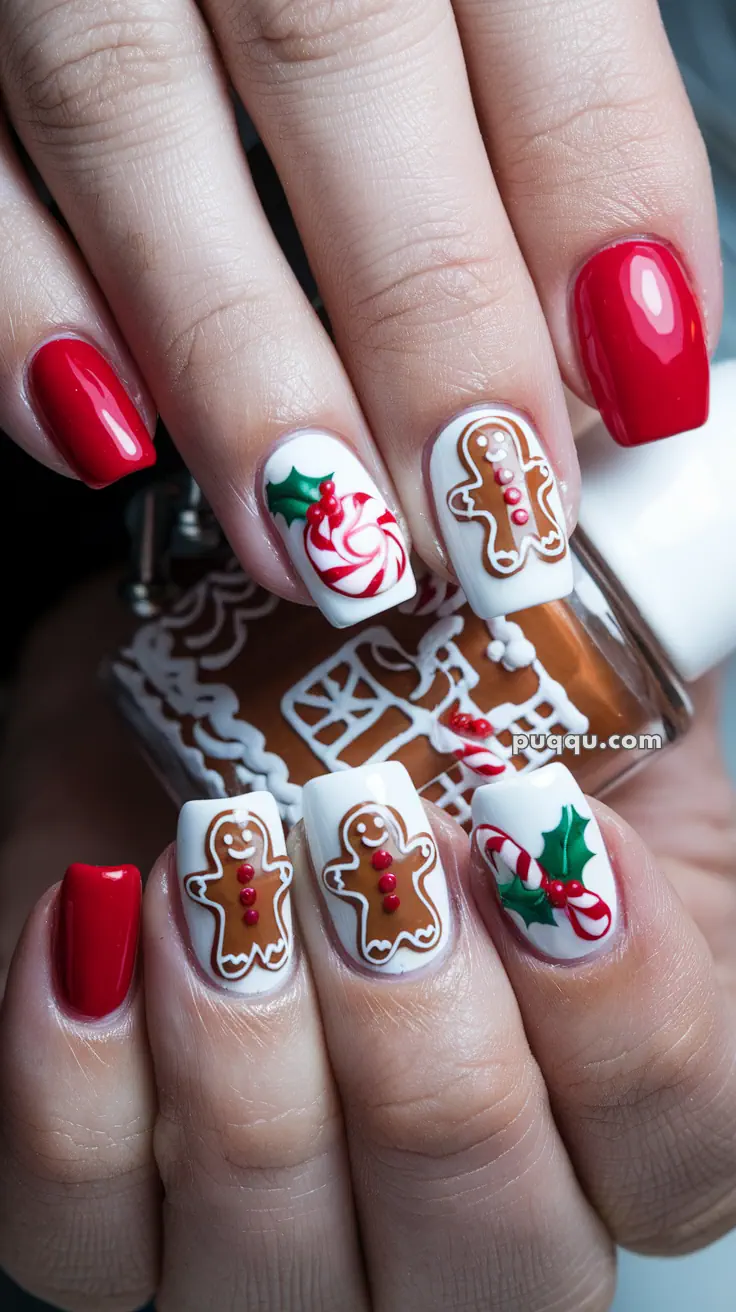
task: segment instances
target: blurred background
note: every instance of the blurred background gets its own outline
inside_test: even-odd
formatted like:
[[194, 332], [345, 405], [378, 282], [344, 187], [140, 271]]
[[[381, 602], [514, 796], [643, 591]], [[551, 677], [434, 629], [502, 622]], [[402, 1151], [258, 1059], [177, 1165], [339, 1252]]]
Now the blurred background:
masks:
[[[0, 443], [0, 486], [6, 490], [4, 512], [0, 520], [0, 559], [4, 560], [5, 622], [0, 653], [0, 726], [26, 635], [38, 617], [56, 603], [73, 584], [109, 566], [124, 563], [129, 549], [124, 514], [137, 478], [95, 493], [42, 469], [7, 441]], [[660, 0], [663, 15], [708, 147], [718, 197], [726, 293], [726, 308], [719, 357], [736, 357], [736, 0]], [[645, 1259], [622, 1253], [619, 1286], [612, 1312], [732, 1312], [736, 1307], [736, 1232], [700, 1254], [675, 1260]], [[310, 294], [315, 292], [281, 189], [265, 153], [244, 115], [241, 132], [258, 189], [272, 224], [292, 264]], [[736, 781], [736, 659], [728, 669], [723, 721], [724, 746], [732, 775]], [[0, 1273], [0, 1312], [32, 1312], [49, 1306], [27, 1296]], [[178, 459], [165, 432], [157, 434], [158, 474], [179, 468]]]

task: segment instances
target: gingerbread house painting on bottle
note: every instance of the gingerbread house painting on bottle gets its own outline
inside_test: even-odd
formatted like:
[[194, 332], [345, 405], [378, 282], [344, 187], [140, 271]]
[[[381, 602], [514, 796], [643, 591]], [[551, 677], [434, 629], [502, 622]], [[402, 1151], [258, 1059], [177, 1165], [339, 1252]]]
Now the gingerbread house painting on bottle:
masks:
[[550, 760], [554, 750], [537, 741], [514, 753], [513, 734], [586, 733], [591, 718], [612, 730], [622, 727], [628, 704], [603, 663], [591, 659], [589, 643], [568, 604], [557, 603], [486, 622], [473, 615], [460, 589], [428, 574], [420, 579], [417, 594], [396, 609], [356, 625], [348, 636], [336, 632], [317, 610], [285, 604], [256, 585], [232, 562], [198, 583], [170, 613], [140, 627], [111, 669], [118, 699], [176, 798], [238, 795], [251, 789], [271, 791], [287, 825], [300, 818], [302, 786], [313, 776], [378, 761], [398, 760], [407, 768], [420, 793], [468, 825], [473, 789], [514, 769], [531, 769]]

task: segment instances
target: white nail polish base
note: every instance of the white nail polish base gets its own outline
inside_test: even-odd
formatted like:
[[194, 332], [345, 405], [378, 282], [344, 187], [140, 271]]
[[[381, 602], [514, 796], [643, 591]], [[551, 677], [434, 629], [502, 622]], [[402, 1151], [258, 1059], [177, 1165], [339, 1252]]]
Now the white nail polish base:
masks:
[[[309, 480], [332, 480], [344, 517], [341, 525], [332, 530], [325, 520], [324, 534], [331, 539], [329, 545], [319, 547], [319, 539], [301, 514], [303, 506], [282, 496], [280, 512], [270, 512], [293, 562], [313, 598], [328, 620], [337, 628], [348, 627], [409, 599], [417, 591], [405, 539], [393, 516], [382, 526], [376, 519], [389, 510], [381, 493], [351, 449], [338, 439], [318, 430], [304, 430], [277, 445], [264, 467], [264, 498], [269, 506], [269, 486], [284, 484], [294, 470]], [[380, 589], [369, 595], [358, 595], [374, 586], [381, 571]]]
[[[618, 925], [618, 891], [601, 832], [585, 797], [569, 770], [560, 763], [552, 763], [533, 772], [517, 775], [477, 789], [472, 799], [473, 843], [490, 875], [499, 887], [513, 888], [514, 901], [524, 911], [503, 907], [516, 928], [544, 955], [557, 960], [576, 960], [607, 948]], [[561, 863], [566, 862], [568, 875], [575, 875], [585, 890], [569, 902], [569, 909], [553, 907], [540, 889], [541, 859], [545, 855], [545, 835], [557, 832], [561, 841], [546, 845], [551, 873], [555, 876]], [[488, 850], [487, 843], [498, 844], [497, 850]]]
[[[497, 531], [496, 516], [477, 510], [473, 501], [473, 484], [480, 481], [463, 465], [458, 451], [470, 426], [477, 423], [484, 446], [483, 451], [474, 452], [475, 466], [484, 475], [502, 465], [501, 457], [494, 463], [490, 458], [503, 448], [494, 447], [493, 433], [498, 431], [503, 441], [510, 444], [509, 425], [517, 426], [525, 440], [529, 455], [525, 469], [547, 471], [543, 504], [549, 511], [548, 529], [566, 539], [565, 519], [557, 484], [547, 456], [531, 424], [522, 415], [507, 407], [491, 405], [474, 407], [455, 417], [440, 433], [432, 446], [429, 468], [430, 480], [440, 529], [458, 579], [474, 612], [484, 619], [494, 618], [567, 596], [573, 590], [573, 568], [569, 549], [558, 559], [548, 559], [533, 548], [534, 533], [522, 540], [523, 565], [514, 571], [514, 561], [501, 558], [500, 567], [509, 571], [502, 578], [490, 573], [483, 562], [493, 556], [492, 541]], [[535, 529], [527, 480], [519, 478], [521, 497], [517, 508], [529, 512], [531, 529]], [[452, 501], [467, 512], [468, 518], [457, 518], [447, 501], [454, 489], [468, 488], [467, 495], [458, 490]], [[514, 511], [502, 505], [503, 489], [498, 495], [505, 519]]]
[[[318, 777], [305, 784], [303, 796], [304, 823], [312, 864], [337, 936], [346, 954], [359, 965], [382, 975], [400, 975], [426, 966], [444, 950], [450, 936], [451, 916], [447, 885], [438, 850], [424, 808], [405, 768], [397, 762], [389, 762]], [[411, 861], [415, 874], [410, 891], [418, 909], [417, 922], [396, 938], [396, 923], [388, 913], [382, 920], [379, 893], [372, 888], [373, 874], [368, 875], [368, 898], [337, 895], [331, 887], [350, 887], [351, 873], [359, 857], [370, 860], [370, 851], [390, 849], [399, 860]], [[371, 926], [385, 924], [387, 939], [371, 934]], [[400, 875], [397, 892], [406, 887]], [[376, 890], [381, 872], [375, 871]], [[369, 920], [370, 902], [375, 909]]]
[[[181, 901], [193, 950], [204, 973], [218, 986], [241, 995], [255, 995], [271, 991], [282, 982], [293, 955], [293, 935], [290, 891], [292, 868], [287, 856], [284, 833], [276, 802], [269, 792], [255, 792], [232, 798], [216, 798], [186, 802], [180, 813], [177, 834], [177, 871]], [[223, 867], [222, 856], [229, 853], [234, 864], [252, 862], [257, 868], [251, 884], [256, 891], [255, 906], [274, 928], [268, 944], [260, 951], [256, 949], [245, 931], [237, 954], [227, 953], [225, 940], [226, 916], [218, 901], [223, 879], [232, 878], [232, 870]], [[245, 907], [229, 913], [237, 934], [239, 919], [245, 914]]]

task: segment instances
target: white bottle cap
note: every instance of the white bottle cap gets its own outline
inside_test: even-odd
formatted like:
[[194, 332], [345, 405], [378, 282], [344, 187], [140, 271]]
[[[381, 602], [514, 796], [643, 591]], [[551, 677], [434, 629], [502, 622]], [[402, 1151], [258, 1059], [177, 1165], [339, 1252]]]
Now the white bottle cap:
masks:
[[618, 447], [601, 423], [582, 439], [578, 446], [583, 483], [579, 525], [624, 588], [682, 679], [696, 679], [736, 648], [736, 359], [712, 367], [710, 417], [702, 428], [635, 448]]

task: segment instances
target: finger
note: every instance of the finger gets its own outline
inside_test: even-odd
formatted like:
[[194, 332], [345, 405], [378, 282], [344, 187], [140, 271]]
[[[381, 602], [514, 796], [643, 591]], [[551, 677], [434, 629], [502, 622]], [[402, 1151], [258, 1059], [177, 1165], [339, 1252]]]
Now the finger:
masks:
[[510, 5], [455, 0], [478, 110], [503, 198], [540, 296], [566, 382], [584, 399], [593, 399], [615, 439], [628, 446], [699, 427], [708, 415], [708, 353], [717, 343], [721, 313], [721, 269], [714, 199], [705, 150], [654, 0], [565, 1], [552, 7], [537, 0]]
[[[736, 1153], [732, 1131], [736, 1102], [733, 1019], [719, 990], [709, 948], [632, 830], [600, 804], [595, 807], [603, 832], [568, 770], [558, 763], [527, 776], [476, 792], [474, 799], [475, 888], [479, 905], [515, 990], [534, 1052], [544, 1073], [557, 1121], [585, 1190], [618, 1243], [646, 1252], [676, 1253], [702, 1246], [732, 1226], [736, 1218]], [[493, 890], [495, 883], [507, 917], [500, 916]]]
[[155, 450], [151, 440], [156, 416], [141, 378], [94, 283], [68, 238], [49, 216], [23, 171], [4, 124], [0, 119], [0, 266], [3, 271], [3, 301], [0, 316], [0, 426], [34, 457], [97, 488], [155, 463]]
[[[399, 493], [416, 547], [432, 567], [446, 567], [436, 525], [472, 607], [486, 618], [565, 595], [573, 585], [563, 515], [550, 457], [556, 467], [568, 513], [573, 516], [578, 471], [556, 361], [536, 295], [494, 184], [471, 102], [464, 63], [448, 0], [391, 0], [378, 8], [368, 1], [332, 10], [329, 23], [321, 22], [319, 6], [209, 0], [208, 8], [230, 71], [279, 171], [327, 306], [338, 344]], [[481, 425], [487, 444], [477, 468], [467, 447]], [[489, 440], [495, 433], [507, 440], [503, 456]], [[452, 95], [437, 95], [437, 87], [452, 88]]]
[[140, 876], [134, 867], [105, 868], [75, 865], [69, 868], [62, 884], [44, 895], [30, 917], [14, 957], [0, 1019], [0, 1178], [0, 1263], [31, 1293], [71, 1312], [91, 1308], [131, 1312], [150, 1299], [155, 1287], [158, 1258], [159, 1184], [152, 1153], [152, 1130], [155, 1105], [141, 995], [132, 978], [140, 908]]
[[391, 762], [315, 779], [304, 788], [304, 825], [315, 878], [309, 872], [301, 829], [294, 840], [298, 905], [347, 1126], [362, 1233], [376, 1312], [504, 1306], [510, 1312], [556, 1306], [604, 1310], [610, 1304], [613, 1263], [608, 1240], [577, 1184], [552, 1122], [543, 1083], [529, 1052], [512, 991], [496, 956], [456, 878], [467, 859], [467, 840], [454, 825], [433, 811], [432, 828], [404, 767]]
[[[117, 0], [93, 17], [83, 0], [59, 6], [52, 0], [38, 0], [31, 20], [24, 6], [13, 1], [0, 10], [0, 76], [16, 128], [72, 227], [151, 388], [159, 410], [248, 572], [270, 590], [304, 600], [307, 588], [335, 625], [347, 625], [404, 600], [415, 592], [406, 541], [393, 512], [395, 499], [338, 356], [286, 263], [256, 198], [239, 143], [230, 96], [205, 22], [190, 0], [158, 0], [154, 6]], [[324, 482], [332, 482], [346, 523], [324, 554], [305, 515], [312, 503], [321, 503]], [[274, 461], [292, 464], [300, 481], [292, 497], [282, 496], [273, 518], [265, 507], [262, 470], [275, 448]], [[335, 576], [334, 554], [349, 568]]]
[[[165, 1189], [165, 1253], [157, 1306], [164, 1312], [214, 1312], [224, 1306], [261, 1308], [265, 1312], [296, 1312], [308, 1306], [328, 1310], [367, 1308], [350, 1194], [341, 1119], [323, 1043], [319, 1018], [304, 958], [294, 949], [290, 901], [291, 868], [275, 803], [268, 793], [254, 793], [236, 799], [189, 802], [181, 813], [178, 837], [178, 880], [167, 857], [158, 864], [146, 892], [144, 941], [148, 1021], [160, 1103], [154, 1146]], [[182, 920], [191, 951], [182, 942]]]

